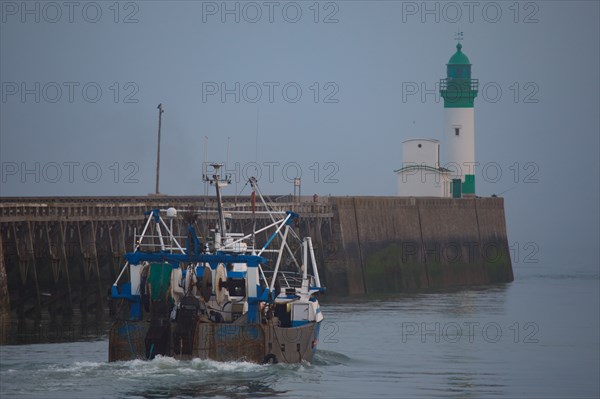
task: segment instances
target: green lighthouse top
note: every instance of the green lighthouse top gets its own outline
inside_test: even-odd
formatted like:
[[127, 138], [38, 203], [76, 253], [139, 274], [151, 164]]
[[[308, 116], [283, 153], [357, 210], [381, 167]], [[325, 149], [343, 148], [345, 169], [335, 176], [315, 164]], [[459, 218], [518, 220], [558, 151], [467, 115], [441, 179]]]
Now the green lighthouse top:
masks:
[[471, 64], [468, 58], [462, 51], [462, 46], [460, 42], [455, 46], [457, 50], [451, 57], [447, 65], [447, 71], [446, 78], [440, 79], [440, 94], [444, 100], [444, 108], [473, 108], [474, 104], [474, 100], [477, 96], [478, 92], [478, 79], [471, 78]]
[[453, 65], [470, 65], [470, 62], [468, 58], [462, 51], [462, 46], [460, 42], [456, 45], [457, 50], [455, 54], [451, 57], [448, 63], [448, 65], [452, 64]]

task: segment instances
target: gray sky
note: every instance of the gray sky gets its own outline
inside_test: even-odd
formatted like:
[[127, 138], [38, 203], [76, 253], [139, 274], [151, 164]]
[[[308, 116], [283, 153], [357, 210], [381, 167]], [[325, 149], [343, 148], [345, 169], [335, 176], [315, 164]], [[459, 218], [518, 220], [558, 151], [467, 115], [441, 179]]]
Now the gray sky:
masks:
[[[272, 193], [291, 193], [291, 179], [301, 170], [304, 194], [335, 195], [395, 195], [397, 186], [393, 170], [401, 167], [401, 141], [416, 137], [442, 138], [443, 106], [435, 89], [455, 48], [455, 31], [464, 31], [463, 49], [473, 64], [473, 76], [480, 79], [480, 94], [475, 103], [476, 158], [482, 165], [476, 176], [479, 196], [504, 192], [510, 243], [519, 250], [515, 266], [534, 267], [551, 262], [565, 267], [598, 270], [599, 210], [600, 10], [597, 1], [466, 2], [337, 1], [333, 2], [179, 2], [155, 1], [121, 2], [21, 2], [2, 1], [0, 12], [0, 154], [2, 166], [1, 196], [70, 195], [143, 195], [154, 191], [158, 103], [164, 106], [160, 191], [169, 194], [202, 194], [201, 169], [206, 135], [210, 161], [225, 161], [230, 136], [229, 168], [255, 175], [252, 162], [259, 163], [263, 190]], [[540, 264], [523, 263], [526, 255]]]

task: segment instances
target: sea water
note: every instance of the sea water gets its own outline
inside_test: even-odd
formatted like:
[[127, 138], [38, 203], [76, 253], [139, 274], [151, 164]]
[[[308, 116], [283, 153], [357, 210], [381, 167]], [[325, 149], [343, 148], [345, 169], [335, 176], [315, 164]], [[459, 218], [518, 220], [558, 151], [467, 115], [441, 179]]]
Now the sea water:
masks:
[[0, 346], [0, 398], [229, 398], [268, 397], [295, 398], [598, 398], [600, 369], [599, 322], [599, 276], [595, 270], [562, 272], [538, 266], [516, 269], [516, 280], [510, 284], [422, 293], [340, 298], [323, 297], [321, 306], [324, 315], [317, 354], [312, 363], [263, 365], [241, 362], [222, 363], [206, 360], [179, 361], [168, 357], [159, 357], [151, 361], [107, 362], [108, 342], [105, 333], [81, 342]]

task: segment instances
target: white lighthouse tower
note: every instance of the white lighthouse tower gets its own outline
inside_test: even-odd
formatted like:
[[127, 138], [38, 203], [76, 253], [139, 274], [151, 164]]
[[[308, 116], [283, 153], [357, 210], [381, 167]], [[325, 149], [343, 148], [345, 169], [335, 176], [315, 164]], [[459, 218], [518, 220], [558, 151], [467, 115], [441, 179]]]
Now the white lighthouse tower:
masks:
[[470, 196], [475, 196], [475, 154], [474, 131], [474, 101], [478, 91], [478, 79], [471, 79], [471, 64], [468, 58], [462, 51], [460, 40], [456, 46], [457, 51], [450, 59], [447, 65], [447, 77], [440, 80], [440, 93], [444, 101], [445, 122], [443, 135], [444, 139], [444, 166], [452, 171], [453, 180], [450, 189], [453, 197]]

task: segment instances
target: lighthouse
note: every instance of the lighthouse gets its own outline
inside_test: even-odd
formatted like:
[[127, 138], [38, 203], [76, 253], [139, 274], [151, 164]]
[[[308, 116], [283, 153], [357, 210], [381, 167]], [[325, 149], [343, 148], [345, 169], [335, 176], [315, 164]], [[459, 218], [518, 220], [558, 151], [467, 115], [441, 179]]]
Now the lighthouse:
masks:
[[[394, 171], [397, 175], [398, 189], [398, 196], [441, 197], [475, 197], [475, 166], [474, 119], [474, 101], [478, 91], [478, 80], [471, 78], [471, 64], [468, 58], [462, 51], [462, 45], [459, 40], [456, 46], [456, 51], [447, 63], [447, 77], [440, 80], [440, 94], [444, 101], [444, 116], [443, 143], [433, 139], [410, 139], [402, 142], [402, 153], [403, 163], [402, 168]], [[457, 39], [462, 38], [462, 32], [458, 32]]]
[[471, 78], [471, 64], [467, 56], [462, 51], [462, 45], [459, 40], [456, 46], [456, 51], [447, 64], [447, 77], [440, 80], [440, 94], [444, 101], [444, 130], [443, 134], [444, 144], [444, 166], [452, 172], [452, 184], [450, 189], [453, 197], [468, 196], [475, 196], [475, 154], [474, 131], [474, 101], [478, 91], [478, 79]]

